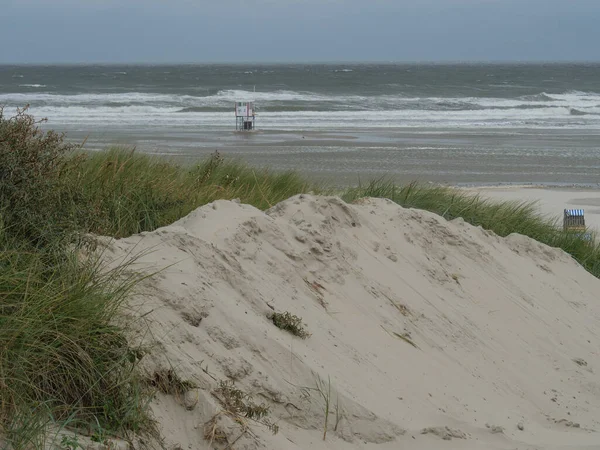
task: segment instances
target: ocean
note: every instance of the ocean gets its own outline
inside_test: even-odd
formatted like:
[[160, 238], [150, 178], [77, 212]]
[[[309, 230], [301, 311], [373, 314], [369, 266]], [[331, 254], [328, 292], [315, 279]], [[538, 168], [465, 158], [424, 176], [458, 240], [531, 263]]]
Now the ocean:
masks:
[[[218, 150], [224, 154], [276, 169], [296, 169], [311, 177], [346, 184], [378, 177], [463, 184], [521, 184], [598, 185], [600, 181], [600, 64], [435, 64], [187, 65], [165, 66], [154, 65], [0, 66], [0, 103], [8, 114], [18, 106], [30, 105], [30, 112], [37, 117], [48, 117], [48, 127], [65, 132], [70, 140], [85, 141], [91, 150], [116, 144], [136, 147], [141, 152], [166, 155], [191, 161]], [[257, 107], [256, 132], [235, 132], [234, 102], [254, 101]]]

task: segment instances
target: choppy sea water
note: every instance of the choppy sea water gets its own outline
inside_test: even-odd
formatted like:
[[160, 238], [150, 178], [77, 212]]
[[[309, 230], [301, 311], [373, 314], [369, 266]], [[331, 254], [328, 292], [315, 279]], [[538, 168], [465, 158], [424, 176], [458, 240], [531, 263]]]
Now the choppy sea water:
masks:
[[[86, 139], [90, 149], [117, 143], [136, 146], [139, 151], [172, 155], [192, 160], [215, 150], [278, 169], [296, 169], [314, 177], [349, 183], [380, 176], [457, 183], [497, 183], [600, 184], [600, 64], [473, 65], [411, 64], [358, 64], [354, 65], [197, 65], [159, 66], [0, 66], [0, 103], [7, 111], [29, 103], [32, 114], [48, 118], [50, 127], [66, 132], [72, 140]], [[257, 106], [257, 133], [235, 134], [234, 101], [255, 101]]]

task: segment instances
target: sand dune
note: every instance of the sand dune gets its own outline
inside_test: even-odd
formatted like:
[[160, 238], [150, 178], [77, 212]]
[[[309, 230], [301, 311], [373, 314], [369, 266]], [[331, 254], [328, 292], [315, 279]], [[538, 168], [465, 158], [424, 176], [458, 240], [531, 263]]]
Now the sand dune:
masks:
[[[237, 449], [600, 449], [600, 387], [598, 350], [600, 342], [600, 281], [583, 270], [569, 255], [518, 235], [502, 238], [458, 220], [450, 222], [428, 212], [404, 209], [387, 200], [366, 199], [352, 206], [336, 198], [299, 195], [264, 212], [235, 202], [219, 201], [198, 209], [169, 227], [107, 243], [106, 256], [117, 262], [142, 253], [135, 266], [146, 271], [161, 270], [143, 283], [133, 305], [152, 351], [145, 364], [148, 371], [171, 369], [183, 379], [192, 380], [198, 387], [180, 395], [160, 395], [152, 406], [170, 449], [227, 448], [227, 442]], [[269, 419], [280, 427], [275, 436], [263, 425], [247, 419], [248, 429], [226, 413], [214, 392], [219, 380], [228, 380], [271, 408]], [[287, 312], [300, 316], [311, 336], [303, 340], [275, 327], [269, 317], [274, 312]], [[327, 436], [323, 441], [324, 398], [315, 388], [319, 381], [331, 400]], [[212, 430], [217, 438], [210, 447], [203, 435]]]

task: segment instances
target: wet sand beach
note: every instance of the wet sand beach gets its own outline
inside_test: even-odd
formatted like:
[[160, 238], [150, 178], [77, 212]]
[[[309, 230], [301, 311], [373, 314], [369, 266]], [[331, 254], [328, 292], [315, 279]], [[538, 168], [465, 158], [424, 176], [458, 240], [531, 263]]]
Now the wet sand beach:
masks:
[[[91, 135], [86, 146], [90, 148], [104, 148], [111, 145], [135, 146], [141, 152], [161, 155], [193, 163], [217, 150], [225, 156], [241, 159], [258, 167], [270, 167], [276, 170], [295, 170], [314, 180], [338, 186], [353, 185], [370, 179], [383, 177], [399, 182], [421, 181], [460, 185], [526, 184], [596, 186], [600, 181], [600, 131], [547, 130], [542, 136], [538, 130], [459, 130], [406, 129], [297, 131], [261, 130], [253, 132], [176, 130], [168, 133], [98, 131]], [[75, 140], [86, 137], [75, 131], [68, 134]]]

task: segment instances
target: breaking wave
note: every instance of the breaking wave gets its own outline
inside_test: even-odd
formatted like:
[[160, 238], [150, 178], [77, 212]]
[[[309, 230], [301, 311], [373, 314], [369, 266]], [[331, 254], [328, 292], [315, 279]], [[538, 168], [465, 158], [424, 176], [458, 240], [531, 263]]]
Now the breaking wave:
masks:
[[[146, 125], [154, 120], [173, 125], [194, 123], [230, 126], [235, 101], [255, 101], [259, 117], [268, 119], [263, 126], [308, 127], [342, 126], [346, 124], [369, 127], [408, 126], [431, 127], [584, 127], [589, 126], [600, 127], [600, 94], [572, 91], [557, 94], [541, 93], [534, 95], [509, 98], [479, 97], [420, 97], [397, 94], [389, 95], [337, 95], [283, 89], [266, 92], [256, 92], [238, 89], [224, 89], [211, 92], [191, 89], [189, 94], [172, 94], [151, 92], [97, 93], [66, 94], [30, 91], [0, 94], [0, 103], [10, 108], [30, 104], [32, 112], [59, 122], [82, 124], [93, 120], [108, 124]], [[44, 87], [31, 84], [22, 87]]]

